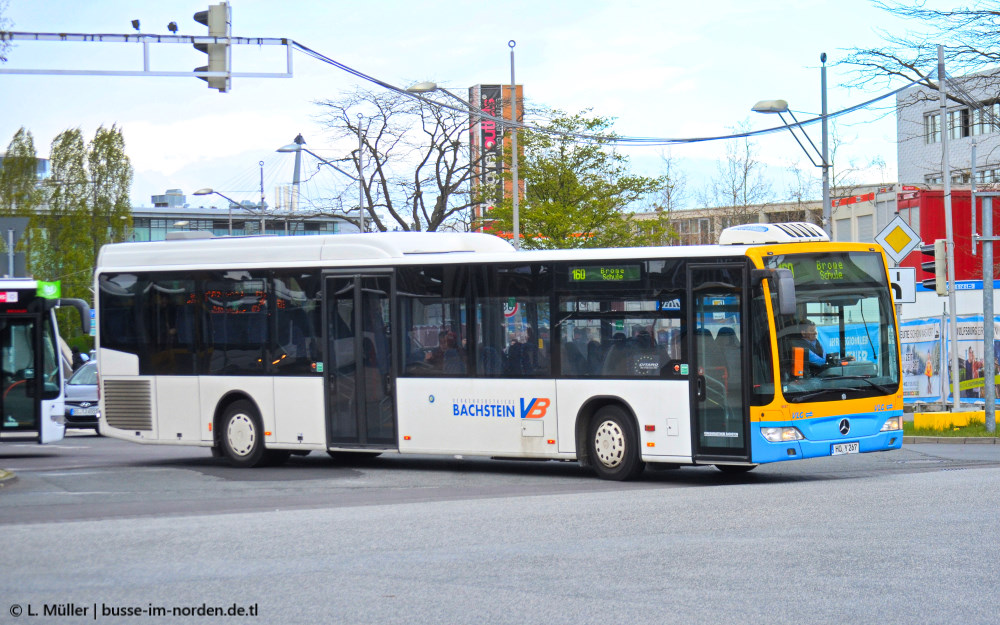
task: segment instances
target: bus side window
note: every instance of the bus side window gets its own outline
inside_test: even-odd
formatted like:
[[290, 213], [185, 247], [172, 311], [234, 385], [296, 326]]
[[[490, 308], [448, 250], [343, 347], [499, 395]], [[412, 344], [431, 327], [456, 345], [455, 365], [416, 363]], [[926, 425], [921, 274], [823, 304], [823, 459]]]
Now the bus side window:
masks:
[[311, 271], [298, 271], [290, 275], [276, 274], [273, 281], [275, 297], [275, 333], [271, 347], [273, 367], [276, 373], [284, 375], [299, 375], [320, 373], [315, 365], [321, 358], [319, 350], [322, 331], [320, 316], [321, 283], [316, 273]]

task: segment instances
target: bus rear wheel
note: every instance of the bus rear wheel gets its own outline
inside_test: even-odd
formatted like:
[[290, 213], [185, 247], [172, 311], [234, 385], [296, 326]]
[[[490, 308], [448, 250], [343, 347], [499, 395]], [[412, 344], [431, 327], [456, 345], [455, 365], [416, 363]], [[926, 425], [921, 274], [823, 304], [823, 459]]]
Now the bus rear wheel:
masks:
[[635, 478], [643, 471], [645, 464], [641, 459], [639, 448], [639, 436], [632, 421], [622, 408], [615, 406], [606, 406], [598, 411], [590, 423], [588, 438], [588, 450], [592, 466], [600, 479], [621, 481]]
[[267, 457], [264, 445], [263, 429], [260, 417], [256, 410], [249, 402], [241, 400], [233, 403], [226, 410], [222, 418], [221, 439], [221, 445], [223, 453], [232, 466], [244, 468], [258, 466], [264, 463]]

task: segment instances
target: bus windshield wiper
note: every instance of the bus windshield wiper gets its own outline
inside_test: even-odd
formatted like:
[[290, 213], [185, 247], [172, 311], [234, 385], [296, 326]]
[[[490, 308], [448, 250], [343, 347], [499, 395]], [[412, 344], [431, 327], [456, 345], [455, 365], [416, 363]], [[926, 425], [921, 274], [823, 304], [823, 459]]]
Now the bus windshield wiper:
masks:
[[846, 389], [834, 388], [825, 388], [814, 391], [790, 398], [787, 400], [793, 403], [800, 403], [833, 392], [841, 392]]
[[871, 381], [869, 376], [852, 375], [854, 376], [838, 376], [827, 378], [831, 380], [862, 380], [881, 392], [888, 394], [894, 390], [890, 387], [877, 384]]

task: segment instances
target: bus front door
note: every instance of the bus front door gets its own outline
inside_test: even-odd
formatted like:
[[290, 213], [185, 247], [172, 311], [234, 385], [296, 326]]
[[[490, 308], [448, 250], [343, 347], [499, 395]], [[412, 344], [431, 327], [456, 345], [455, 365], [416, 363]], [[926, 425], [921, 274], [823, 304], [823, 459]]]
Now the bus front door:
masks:
[[2, 431], [7, 432], [35, 433], [40, 442], [51, 442], [62, 439], [63, 425], [48, 419], [42, 419], [41, 410], [45, 372], [43, 366], [38, 366], [39, 358], [38, 349], [41, 315], [9, 316], [0, 317], [0, 364], [2, 368], [2, 396], [0, 400], [0, 415], [2, 419]]
[[328, 442], [330, 446], [388, 448], [396, 446], [394, 401], [391, 373], [393, 369], [390, 336], [390, 299], [392, 276], [386, 273], [327, 274], [324, 285], [325, 319], [325, 378]]
[[689, 317], [687, 321], [689, 341], [688, 352], [694, 356], [691, 390], [692, 454], [696, 462], [743, 462], [749, 459], [747, 432], [749, 415], [744, 395], [745, 327], [744, 299], [745, 289], [744, 264], [716, 264], [712, 265], [689, 265], [688, 272]]

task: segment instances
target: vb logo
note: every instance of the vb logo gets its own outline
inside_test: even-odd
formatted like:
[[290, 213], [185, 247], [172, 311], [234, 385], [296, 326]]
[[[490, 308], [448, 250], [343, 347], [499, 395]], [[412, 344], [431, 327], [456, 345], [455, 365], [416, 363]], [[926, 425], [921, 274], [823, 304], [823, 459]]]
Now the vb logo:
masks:
[[525, 398], [520, 398], [520, 410], [521, 418], [535, 419], [544, 417], [551, 402], [550, 398], [532, 398], [526, 406], [525, 402]]

